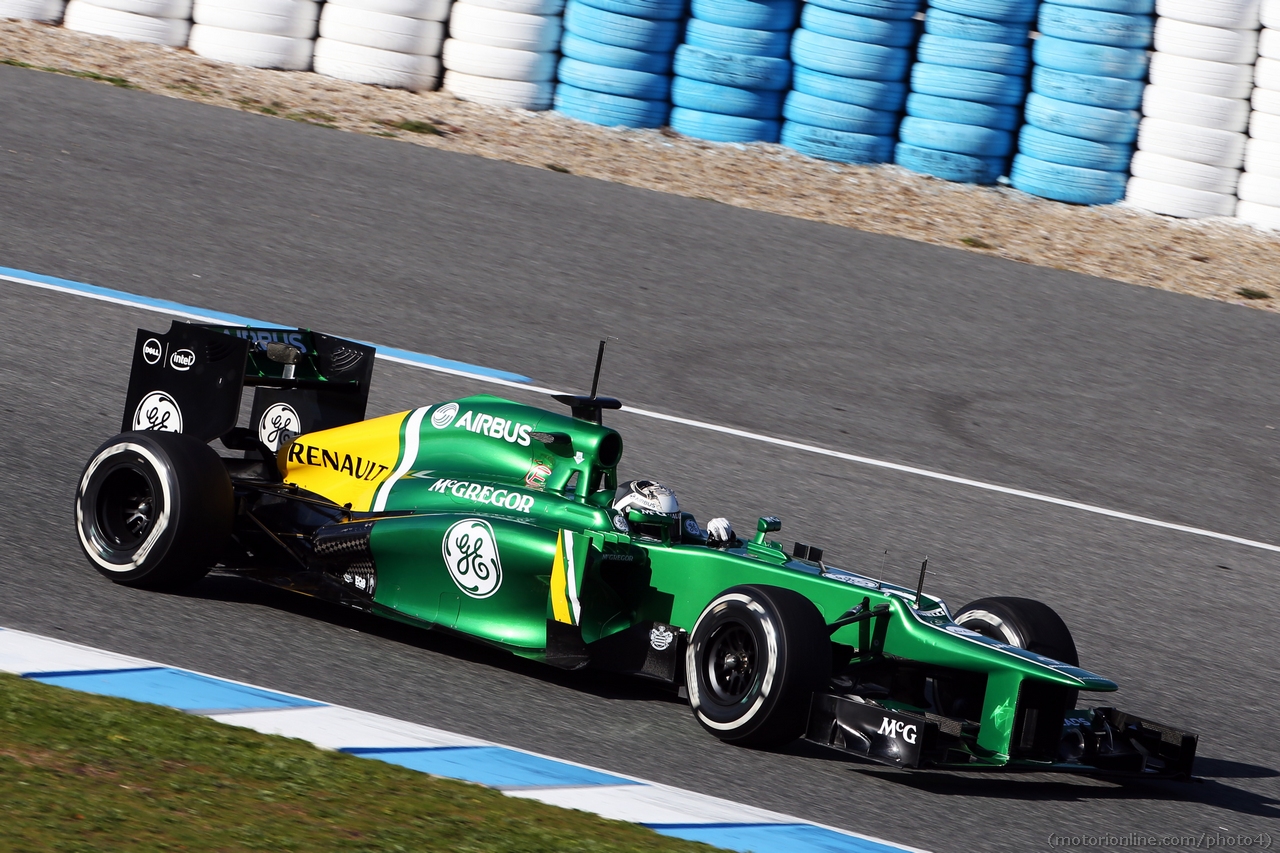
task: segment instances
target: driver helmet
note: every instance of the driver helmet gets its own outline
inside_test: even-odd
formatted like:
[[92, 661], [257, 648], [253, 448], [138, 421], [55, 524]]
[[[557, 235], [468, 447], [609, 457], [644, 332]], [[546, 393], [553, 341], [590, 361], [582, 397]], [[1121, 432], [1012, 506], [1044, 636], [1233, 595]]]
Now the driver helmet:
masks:
[[666, 486], [653, 481], [640, 479], [626, 482], [618, 487], [611, 507], [625, 516], [628, 510], [635, 509], [645, 513], [667, 515], [678, 518], [680, 510], [676, 496], [673, 490]]

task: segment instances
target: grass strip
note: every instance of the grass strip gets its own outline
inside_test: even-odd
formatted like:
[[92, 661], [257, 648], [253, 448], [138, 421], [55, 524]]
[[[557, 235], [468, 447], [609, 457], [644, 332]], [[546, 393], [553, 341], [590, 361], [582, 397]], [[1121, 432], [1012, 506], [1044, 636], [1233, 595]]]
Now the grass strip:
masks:
[[378, 761], [322, 750], [303, 741], [270, 736], [157, 706], [75, 692], [0, 673], [0, 800], [5, 806], [0, 851], [250, 851], [455, 851], [463, 853], [618, 853], [625, 851], [705, 853], [713, 848], [659, 835], [642, 827], [505, 795], [482, 786], [436, 778]]
[[38, 66], [9, 58], [0, 58], [0, 64], [60, 74], [107, 83], [120, 88], [135, 89], [140, 88], [123, 78], [104, 75], [91, 71], [85, 71], [45, 66]]

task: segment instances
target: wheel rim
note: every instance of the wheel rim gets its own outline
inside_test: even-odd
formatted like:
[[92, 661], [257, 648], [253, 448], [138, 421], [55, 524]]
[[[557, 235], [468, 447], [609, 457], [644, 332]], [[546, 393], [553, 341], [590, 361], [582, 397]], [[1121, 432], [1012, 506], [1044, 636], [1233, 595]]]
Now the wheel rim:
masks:
[[128, 552], [134, 550], [144, 541], [153, 528], [157, 514], [155, 490], [149, 478], [139, 469], [131, 465], [124, 465], [106, 474], [98, 491], [94, 514], [97, 528], [105, 544], [113, 550]]
[[717, 628], [708, 639], [705, 666], [707, 685], [718, 703], [726, 705], [738, 704], [752, 692], [758, 667], [758, 649], [754, 635], [746, 625], [738, 622], [731, 622]]

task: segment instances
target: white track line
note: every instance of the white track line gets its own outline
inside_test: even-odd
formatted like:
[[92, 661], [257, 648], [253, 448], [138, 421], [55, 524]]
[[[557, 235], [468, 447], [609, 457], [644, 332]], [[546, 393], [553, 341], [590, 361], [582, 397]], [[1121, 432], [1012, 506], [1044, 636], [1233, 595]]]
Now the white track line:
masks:
[[[1173, 523], [1089, 504], [840, 451], [689, 418], [623, 405], [622, 411], [644, 417], [854, 463], [1085, 512], [1115, 519], [1202, 537], [1280, 554], [1280, 546], [1200, 528]], [[107, 295], [78, 289], [71, 281], [65, 285], [0, 274], [1, 280], [199, 321], [224, 323], [232, 317], [247, 324], [257, 322], [227, 314], [140, 297], [133, 301], [118, 292]], [[379, 353], [377, 358], [411, 367], [547, 395], [562, 393], [553, 389], [467, 371]]]
[[1280, 553], [1280, 546], [1203, 529], [1164, 521], [1052, 496], [979, 481], [897, 463], [857, 455], [738, 429], [652, 411], [623, 406], [622, 410], [648, 417], [773, 445], [964, 486], [1082, 511], [1122, 520]]

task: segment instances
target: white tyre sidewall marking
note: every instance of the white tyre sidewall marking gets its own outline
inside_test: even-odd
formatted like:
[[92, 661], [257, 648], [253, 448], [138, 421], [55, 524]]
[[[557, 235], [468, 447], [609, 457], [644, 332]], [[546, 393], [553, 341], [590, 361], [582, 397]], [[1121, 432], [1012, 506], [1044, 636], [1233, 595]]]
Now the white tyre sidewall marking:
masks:
[[[771, 619], [761, 619], [765, 634], [768, 658], [760, 693], [751, 707], [744, 715], [729, 723], [722, 723], [710, 719], [701, 711], [701, 700], [698, 689], [699, 664], [697, 660], [700, 645], [691, 641], [686, 652], [686, 673], [694, 673], [693, 679], [685, 678], [691, 706], [700, 721], [709, 728], [719, 731], [733, 731], [741, 728], [752, 720], [760, 711], [764, 703], [771, 696], [774, 680], [777, 674], [778, 648], [776, 629]], [[729, 602], [739, 602], [754, 612], [764, 615], [765, 611], [755, 600], [742, 593], [731, 593], [717, 597], [703, 612], [690, 633], [691, 637], [696, 635], [699, 627], [709, 615], [717, 614]]]
[[978, 623], [1000, 635], [999, 639], [1008, 645], [1020, 648], [1025, 648], [1025, 640], [1004, 620], [988, 611], [982, 610], [976, 610], [963, 612], [959, 618], [965, 621], [956, 621], [960, 626], [976, 630], [971, 627], [973, 623]]
[[[123, 442], [104, 449], [88, 465], [79, 485], [76, 503], [77, 530], [83, 549], [98, 566], [110, 572], [125, 573], [138, 569], [158, 540], [167, 530], [169, 526], [172, 494], [170, 480], [171, 469], [165, 465], [148, 449], [132, 442]], [[160, 482], [162, 495], [161, 512], [154, 522], [151, 532], [137, 550], [129, 563], [118, 564], [104, 560], [100, 557], [98, 546], [87, 538], [83, 501], [86, 486], [92, 476], [108, 458], [125, 452], [134, 452], [146, 459], [152, 466]]]

